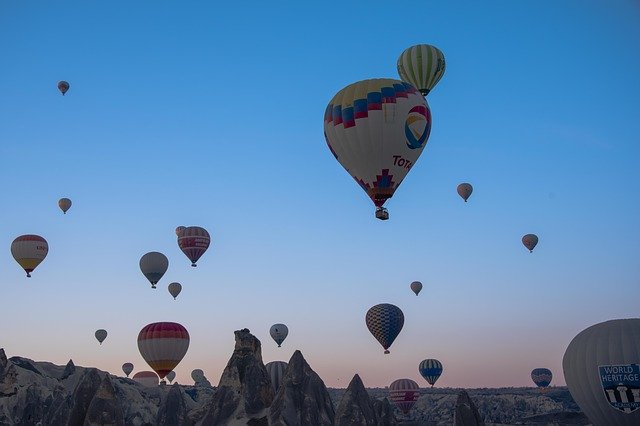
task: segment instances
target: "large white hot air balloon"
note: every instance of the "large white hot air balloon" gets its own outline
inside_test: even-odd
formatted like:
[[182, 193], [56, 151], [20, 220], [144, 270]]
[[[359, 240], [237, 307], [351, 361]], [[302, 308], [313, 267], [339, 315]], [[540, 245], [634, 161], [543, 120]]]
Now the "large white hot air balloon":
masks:
[[168, 269], [168, 258], [164, 254], [157, 252], [149, 252], [142, 256], [139, 263], [141, 271], [150, 282], [153, 289], [156, 285]]
[[427, 143], [431, 129], [432, 118], [428, 104], [413, 86], [402, 81], [391, 79], [372, 79], [358, 82], [345, 87], [334, 96], [326, 108], [324, 118], [324, 133], [327, 144], [333, 155], [371, 199], [376, 207], [376, 217], [382, 220], [388, 219], [388, 213], [383, 206], [394, 193], [418, 159]]
[[640, 318], [611, 320], [591, 326], [579, 333], [568, 346], [563, 357], [563, 368], [565, 380], [572, 396], [585, 414], [595, 426], [640, 426]]
[[16, 238], [11, 245], [11, 252], [14, 258], [21, 267], [25, 270], [27, 277], [31, 277], [30, 273], [44, 260], [48, 253], [49, 249], [47, 241], [41, 236], [28, 234], [30, 235], [22, 235]]

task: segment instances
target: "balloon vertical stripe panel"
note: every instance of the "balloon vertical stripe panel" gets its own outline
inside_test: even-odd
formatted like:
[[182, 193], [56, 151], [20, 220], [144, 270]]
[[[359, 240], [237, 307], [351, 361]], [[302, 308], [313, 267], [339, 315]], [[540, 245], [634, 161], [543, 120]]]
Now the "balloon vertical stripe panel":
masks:
[[327, 143], [332, 153], [345, 169], [363, 189], [372, 200], [376, 206], [380, 207], [390, 198], [417, 160], [427, 142], [431, 128], [431, 114], [427, 102], [413, 86], [398, 80], [390, 79], [371, 79], [351, 84], [337, 93], [326, 108], [324, 116], [324, 132]]

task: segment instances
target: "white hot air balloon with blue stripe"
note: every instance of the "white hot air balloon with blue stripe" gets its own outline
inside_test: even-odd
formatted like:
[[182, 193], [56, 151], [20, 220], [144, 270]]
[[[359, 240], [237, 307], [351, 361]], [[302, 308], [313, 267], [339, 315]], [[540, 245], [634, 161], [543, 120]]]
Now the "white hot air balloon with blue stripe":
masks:
[[441, 375], [443, 371], [443, 367], [440, 361], [433, 359], [424, 359], [419, 365], [419, 371], [423, 378], [433, 387], [436, 382]]

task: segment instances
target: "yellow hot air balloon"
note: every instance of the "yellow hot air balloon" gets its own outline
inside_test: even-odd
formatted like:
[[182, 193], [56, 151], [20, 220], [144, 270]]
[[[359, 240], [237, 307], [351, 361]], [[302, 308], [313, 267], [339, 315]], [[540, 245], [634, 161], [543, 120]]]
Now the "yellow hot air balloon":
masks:
[[413, 86], [398, 80], [390, 79], [370, 79], [351, 84], [339, 91], [328, 104], [324, 118], [324, 130], [326, 141], [333, 155], [368, 195], [377, 208], [376, 217], [383, 220], [388, 219], [388, 214], [382, 205], [393, 196], [398, 187], [419, 157], [427, 143], [431, 128], [431, 113], [426, 101]]
[[434, 46], [426, 44], [421, 44], [410, 47], [403, 51], [398, 59], [397, 64], [398, 73], [401, 79], [419, 89], [422, 94], [426, 96], [440, 80], [444, 74], [446, 65], [444, 55], [439, 49]]
[[42, 262], [47, 255], [49, 249], [47, 241], [43, 237], [36, 235], [23, 235], [16, 238], [11, 245], [11, 252], [14, 258], [27, 274], [27, 277], [31, 277], [30, 273]]

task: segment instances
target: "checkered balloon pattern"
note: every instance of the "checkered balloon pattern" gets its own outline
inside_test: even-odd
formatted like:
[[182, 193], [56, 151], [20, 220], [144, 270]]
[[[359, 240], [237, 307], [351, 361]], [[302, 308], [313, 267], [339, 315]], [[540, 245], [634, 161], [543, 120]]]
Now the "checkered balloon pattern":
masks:
[[366, 324], [371, 334], [375, 337], [385, 350], [386, 354], [388, 349], [392, 344], [402, 329], [404, 322], [404, 316], [400, 308], [394, 305], [385, 303], [376, 305], [369, 309], [366, 314]]

